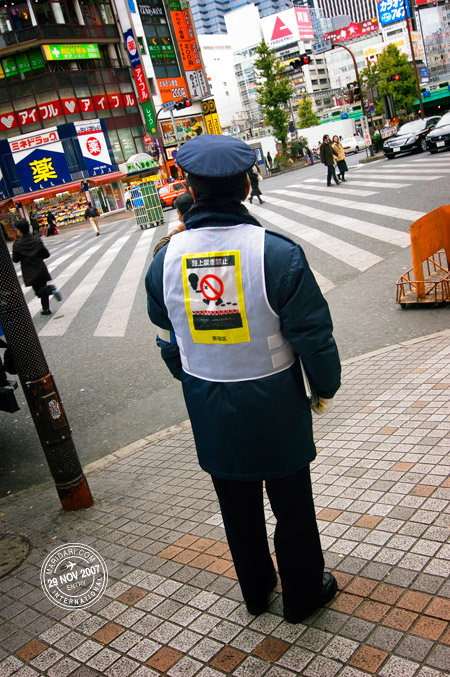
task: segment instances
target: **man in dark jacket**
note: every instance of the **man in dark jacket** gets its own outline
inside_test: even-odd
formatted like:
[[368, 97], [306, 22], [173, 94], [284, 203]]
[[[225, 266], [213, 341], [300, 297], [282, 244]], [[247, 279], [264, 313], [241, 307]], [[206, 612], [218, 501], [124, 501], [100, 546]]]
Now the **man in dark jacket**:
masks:
[[40, 237], [31, 235], [29, 224], [24, 218], [15, 223], [19, 235], [22, 235], [13, 243], [12, 254], [12, 258], [15, 263], [20, 262], [25, 286], [31, 286], [36, 294], [41, 300], [42, 308], [41, 315], [50, 315], [51, 313], [49, 306], [49, 297], [53, 294], [58, 301], [61, 301], [61, 295], [57, 289], [52, 285], [46, 283], [52, 279], [45, 263], [44, 259], [49, 258], [50, 254], [44, 245]]
[[327, 185], [330, 186], [332, 177], [337, 185], [341, 183], [337, 178], [334, 165], [334, 156], [338, 154], [332, 146], [331, 144], [329, 135], [323, 135], [323, 142], [320, 147], [320, 157], [321, 163], [327, 166], [328, 171], [327, 176]]
[[329, 310], [299, 245], [281, 235], [264, 230], [243, 205], [249, 191], [247, 172], [255, 160], [254, 151], [243, 142], [228, 136], [207, 135], [188, 141], [180, 150], [176, 161], [187, 174], [194, 203], [184, 219], [186, 230], [177, 234], [157, 253], [146, 277], [149, 316], [158, 329], [157, 343], [172, 374], [181, 381], [201, 467], [211, 475], [218, 497], [229, 544], [242, 593], [250, 614], [264, 613], [277, 579], [267, 540], [263, 498], [263, 481], [277, 522], [274, 543], [283, 592], [284, 618], [296, 624], [333, 598], [337, 589], [336, 579], [325, 570], [313, 503], [309, 466], [316, 454], [312, 431], [311, 409], [302, 376], [300, 359], [319, 400], [314, 409], [320, 413], [328, 409], [340, 383], [340, 365]]

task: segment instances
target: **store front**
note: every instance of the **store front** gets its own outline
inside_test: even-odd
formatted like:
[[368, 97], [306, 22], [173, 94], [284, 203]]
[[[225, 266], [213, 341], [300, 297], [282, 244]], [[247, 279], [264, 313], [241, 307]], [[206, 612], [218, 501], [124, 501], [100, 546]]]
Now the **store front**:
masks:
[[88, 178], [87, 183], [92, 204], [103, 214], [125, 209], [125, 204], [123, 196], [122, 184], [121, 180], [127, 176], [124, 172], [116, 172], [111, 174], [103, 176]]

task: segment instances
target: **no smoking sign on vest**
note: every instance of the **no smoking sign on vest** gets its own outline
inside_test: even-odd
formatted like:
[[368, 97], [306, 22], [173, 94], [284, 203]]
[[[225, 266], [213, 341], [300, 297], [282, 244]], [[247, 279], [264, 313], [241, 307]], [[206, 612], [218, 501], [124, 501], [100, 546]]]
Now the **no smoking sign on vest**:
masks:
[[240, 264], [240, 251], [230, 252], [211, 252], [203, 254], [192, 254], [183, 256], [183, 281], [186, 310], [194, 343], [210, 343], [219, 344], [236, 343], [250, 340], [246, 314]]

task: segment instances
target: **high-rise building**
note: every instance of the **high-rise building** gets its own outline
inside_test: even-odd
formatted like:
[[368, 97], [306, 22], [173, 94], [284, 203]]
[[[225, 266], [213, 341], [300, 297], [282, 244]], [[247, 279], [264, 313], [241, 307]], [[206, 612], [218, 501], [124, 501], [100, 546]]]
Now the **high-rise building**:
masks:
[[351, 17], [352, 21], [357, 22], [362, 22], [377, 17], [377, 7], [376, 0], [305, 0], [307, 4], [310, 8], [315, 8], [323, 10], [324, 16], [332, 18], [342, 15], [347, 15]]
[[190, 5], [196, 29], [199, 34], [218, 33], [226, 33], [226, 28], [224, 16], [228, 13], [249, 4], [253, 4], [257, 6], [261, 17], [278, 12], [293, 6], [292, 0], [255, 0], [252, 2], [249, 0], [191, 0]]

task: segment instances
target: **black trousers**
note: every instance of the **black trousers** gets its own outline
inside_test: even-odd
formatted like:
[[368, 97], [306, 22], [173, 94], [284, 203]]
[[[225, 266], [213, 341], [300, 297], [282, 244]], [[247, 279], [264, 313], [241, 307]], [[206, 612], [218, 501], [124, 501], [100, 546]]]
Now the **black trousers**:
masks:
[[[265, 486], [272, 510], [277, 521], [274, 536], [275, 551], [282, 587], [284, 605], [292, 609], [308, 608], [316, 603], [321, 593], [324, 562], [314, 508], [309, 465], [293, 475], [279, 479], [266, 481]], [[264, 510], [262, 481], [234, 481], [212, 477], [222, 513], [228, 542], [244, 599], [248, 601], [258, 600], [268, 592], [274, 569], [267, 538]]]
[[327, 165], [327, 171], [328, 169], [327, 176], [327, 185], [331, 185], [331, 179], [333, 178], [336, 183], [338, 183], [338, 179], [337, 179], [334, 165]]
[[36, 294], [41, 300], [42, 310], [49, 310], [49, 298], [55, 288], [53, 285], [48, 285], [47, 280], [40, 278], [35, 278], [31, 286]]

